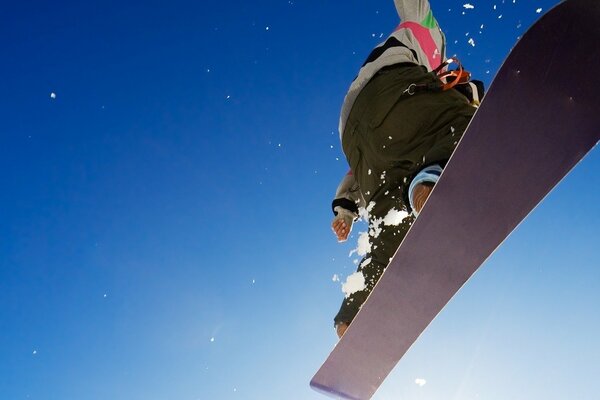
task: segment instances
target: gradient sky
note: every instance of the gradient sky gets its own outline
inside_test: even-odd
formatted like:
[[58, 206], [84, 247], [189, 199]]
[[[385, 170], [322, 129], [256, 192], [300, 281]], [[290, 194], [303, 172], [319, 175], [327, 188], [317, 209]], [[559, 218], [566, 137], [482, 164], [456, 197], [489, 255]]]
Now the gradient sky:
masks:
[[[331, 196], [346, 167], [336, 130], [342, 97], [365, 57], [398, 23], [392, 0], [215, 2], [214, 1], [106, 1], [10, 2], [1, 6], [0, 25], [0, 399], [97, 400], [324, 399], [307, 386], [310, 379], [336, 341], [331, 321], [342, 299], [341, 284], [331, 279], [336, 273], [342, 280], [356, 269], [349, 251], [356, 247], [357, 227], [348, 243], [339, 246], [329, 228]], [[559, 185], [454, 298], [391, 374], [374, 399], [498, 399], [596, 399], [600, 389], [600, 272], [598, 268], [600, 155], [597, 148]], [[557, 1], [543, 0], [469, 1], [475, 9], [464, 9], [465, 1], [432, 1], [433, 10], [447, 36], [450, 55], [456, 53], [475, 76], [489, 83], [517, 37]]]

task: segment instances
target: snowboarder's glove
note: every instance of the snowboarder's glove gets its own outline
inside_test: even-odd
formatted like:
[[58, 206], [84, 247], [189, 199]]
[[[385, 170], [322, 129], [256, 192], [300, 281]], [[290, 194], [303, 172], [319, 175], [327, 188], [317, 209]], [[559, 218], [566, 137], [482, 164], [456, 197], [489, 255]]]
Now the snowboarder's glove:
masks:
[[340, 242], [346, 241], [352, 228], [354, 220], [359, 216], [357, 214], [340, 206], [336, 206], [334, 209], [335, 216], [332, 223], [332, 228], [337, 237]]

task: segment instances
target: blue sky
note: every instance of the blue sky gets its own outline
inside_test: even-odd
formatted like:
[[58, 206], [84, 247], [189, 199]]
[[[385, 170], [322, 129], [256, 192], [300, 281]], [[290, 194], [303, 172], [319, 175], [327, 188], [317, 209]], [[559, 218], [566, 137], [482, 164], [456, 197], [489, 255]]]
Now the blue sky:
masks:
[[[345, 92], [366, 54], [398, 24], [392, 0], [310, 2], [306, 1], [200, 2], [174, 0], [167, 2], [12, 2], [0, 12], [0, 115], [0, 392], [5, 399], [170, 399], [322, 399], [307, 383], [336, 341], [331, 324], [342, 298], [341, 285], [331, 277], [349, 275], [356, 268], [348, 254], [356, 245], [357, 228], [348, 243], [339, 246], [329, 228], [331, 196], [346, 167], [337, 135], [338, 112]], [[596, 378], [600, 372], [598, 243], [600, 155], [596, 149], [576, 168], [509, 239], [440, 314], [384, 384], [375, 399], [594, 399], [600, 388]], [[449, 54], [456, 53], [475, 76], [488, 83], [519, 35], [557, 1], [521, 0], [471, 1], [475, 9], [464, 9], [461, 1], [432, 1], [433, 9], [448, 38]]]

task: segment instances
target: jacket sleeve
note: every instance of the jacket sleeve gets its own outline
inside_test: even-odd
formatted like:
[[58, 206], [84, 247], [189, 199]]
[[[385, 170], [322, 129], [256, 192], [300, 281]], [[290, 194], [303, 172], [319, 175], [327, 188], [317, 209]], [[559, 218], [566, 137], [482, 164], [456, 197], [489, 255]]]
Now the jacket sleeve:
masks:
[[421, 23], [428, 18], [432, 18], [430, 15], [431, 11], [429, 1], [427, 0], [394, 0], [397, 11], [401, 21], [411, 21]]
[[342, 179], [336, 191], [335, 197], [332, 203], [332, 210], [335, 216], [337, 214], [336, 207], [341, 207], [358, 215], [358, 206], [362, 201], [362, 196], [358, 184], [350, 170]]

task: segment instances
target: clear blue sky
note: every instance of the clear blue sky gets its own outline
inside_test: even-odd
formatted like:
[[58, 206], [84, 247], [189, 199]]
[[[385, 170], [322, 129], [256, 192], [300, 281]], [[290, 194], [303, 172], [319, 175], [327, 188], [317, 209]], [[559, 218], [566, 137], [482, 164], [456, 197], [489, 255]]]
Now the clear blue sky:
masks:
[[[356, 232], [348, 244], [338, 245], [329, 229], [331, 196], [346, 167], [337, 136], [338, 113], [346, 89], [366, 55], [398, 22], [392, 0], [206, 2], [202, 1], [7, 2], [0, 13], [0, 399], [88, 400], [321, 399], [307, 384], [336, 341], [331, 322], [342, 298], [341, 285], [331, 279], [335, 273], [343, 279], [355, 269], [348, 252], [356, 245]], [[598, 258], [600, 211], [598, 206], [600, 154], [596, 149], [568, 176], [441, 313], [381, 388], [376, 399], [595, 399], [600, 391], [600, 300]], [[450, 54], [456, 53], [475, 75], [488, 83], [519, 35], [557, 1], [543, 0], [507, 0], [470, 2], [475, 9], [463, 9], [464, 1], [432, 1], [433, 10], [447, 35]], [[417, 377], [428, 381], [423, 387], [415, 384]]]

